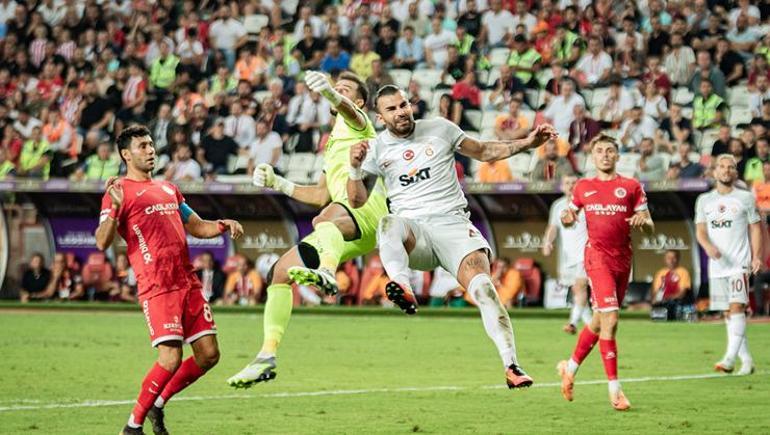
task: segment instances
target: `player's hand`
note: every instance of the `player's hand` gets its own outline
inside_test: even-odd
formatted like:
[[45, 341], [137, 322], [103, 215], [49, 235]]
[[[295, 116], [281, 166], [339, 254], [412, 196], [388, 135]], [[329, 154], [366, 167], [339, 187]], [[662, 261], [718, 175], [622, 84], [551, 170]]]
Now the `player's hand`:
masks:
[[712, 245], [708, 245], [710, 246], [705, 246], [704, 249], [706, 252], [709, 258], [717, 260], [721, 258], [721, 254], [719, 250], [714, 246]]
[[529, 143], [527, 149], [536, 148], [544, 144], [550, 140], [555, 140], [558, 136], [558, 134], [552, 125], [545, 123], [546, 124], [541, 124], [537, 127], [528, 135], [527, 139]]
[[219, 221], [225, 226], [227, 232], [229, 232], [231, 239], [236, 240], [240, 238], [243, 234], [243, 228], [241, 224], [237, 221], [229, 219], [224, 219]]
[[124, 193], [122, 185], [118, 180], [117, 177], [112, 177], [106, 181], [106, 188], [107, 192], [110, 196], [112, 203], [113, 208], [118, 209], [121, 207], [124, 199]]
[[553, 244], [549, 242], [547, 242], [543, 244], [542, 250], [542, 254], [547, 257], [548, 255], [549, 257], [553, 249]]
[[763, 270], [763, 263], [760, 259], [756, 258], [753, 258], [751, 262], [751, 266], [752, 274], [756, 274]]
[[564, 209], [560, 215], [560, 219], [562, 223], [565, 227], [569, 227], [573, 225], [577, 220], [577, 213], [572, 208]]
[[275, 175], [273, 167], [267, 164], [263, 163], [257, 166], [254, 171], [252, 181], [254, 186], [258, 187], [262, 187], [273, 188], [275, 183]]
[[330, 101], [331, 104], [336, 107], [341, 101], [342, 95], [335, 90], [333, 88], [329, 80], [325, 74], [317, 71], [309, 71], [305, 73], [305, 82], [311, 91], [319, 93], [325, 98]]
[[351, 146], [350, 151], [350, 163], [351, 167], [356, 168], [360, 168], [368, 153], [369, 146], [367, 141], [361, 141]]
[[640, 229], [649, 223], [649, 219], [643, 213], [637, 213], [632, 216], [626, 219], [632, 229]]

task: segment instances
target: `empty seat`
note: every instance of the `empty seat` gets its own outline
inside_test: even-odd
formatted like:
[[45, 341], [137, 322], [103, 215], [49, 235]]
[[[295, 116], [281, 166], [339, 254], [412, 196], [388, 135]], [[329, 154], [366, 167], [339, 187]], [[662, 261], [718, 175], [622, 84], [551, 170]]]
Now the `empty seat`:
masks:
[[412, 77], [423, 88], [432, 90], [439, 84], [441, 83], [442, 70], [426, 69], [421, 69], [416, 72]]
[[496, 66], [500, 66], [506, 64], [508, 60], [511, 51], [507, 48], [495, 48], [490, 51], [489, 56], [489, 60], [491, 65]]
[[407, 89], [407, 88], [412, 77], [412, 71], [405, 69], [393, 69], [388, 71], [393, 79], [395, 84], [403, 89]]
[[287, 167], [288, 171], [303, 171], [307, 172], [312, 170], [317, 156], [313, 153], [295, 153], [290, 156], [288, 168]]

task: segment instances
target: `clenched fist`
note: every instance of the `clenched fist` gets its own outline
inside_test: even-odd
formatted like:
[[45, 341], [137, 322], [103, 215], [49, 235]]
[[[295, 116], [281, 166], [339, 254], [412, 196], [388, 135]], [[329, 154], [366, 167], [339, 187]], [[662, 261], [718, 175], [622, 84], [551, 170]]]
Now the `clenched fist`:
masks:
[[368, 152], [369, 146], [367, 141], [363, 141], [355, 144], [350, 148], [350, 164], [352, 168], [361, 168], [362, 164], [366, 157]]

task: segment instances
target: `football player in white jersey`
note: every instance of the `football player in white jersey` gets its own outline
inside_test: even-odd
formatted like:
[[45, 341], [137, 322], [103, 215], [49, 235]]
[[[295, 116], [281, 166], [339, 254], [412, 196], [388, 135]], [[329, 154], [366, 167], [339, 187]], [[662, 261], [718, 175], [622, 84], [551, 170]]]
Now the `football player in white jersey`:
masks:
[[373, 140], [352, 145], [350, 153], [351, 171], [348, 182], [348, 198], [354, 208], [363, 206], [378, 177], [383, 179], [387, 190], [391, 213], [380, 220], [377, 237], [383, 265], [391, 280], [385, 288], [389, 299], [410, 315], [417, 311], [415, 296], [409, 285], [408, 269], [432, 270], [439, 265], [452, 274], [465, 289], [479, 308], [486, 331], [497, 347], [503, 362], [509, 388], [529, 387], [533, 381], [518, 365], [513, 331], [508, 313], [500, 302], [490, 275], [490, 246], [470, 221], [467, 203], [456, 174], [454, 152], [483, 161], [496, 161], [538, 146], [557, 136], [551, 125], [541, 125], [525, 139], [509, 141], [481, 141], [468, 137], [458, 126], [443, 118], [415, 121], [409, 100], [404, 92], [396, 86], [388, 85], [380, 89], [374, 102], [379, 119], [387, 128]]
[[578, 321], [582, 320], [584, 324], [589, 324], [593, 314], [587, 303], [587, 296], [588, 282], [584, 264], [584, 252], [587, 241], [587, 232], [585, 219], [578, 218], [577, 222], [568, 228], [563, 225], [560, 218], [561, 214], [569, 205], [573, 189], [577, 181], [576, 176], [566, 176], [562, 178], [561, 189], [564, 195], [552, 204], [549, 215], [549, 221], [544, 236], [542, 254], [549, 257], [554, 248], [553, 244], [557, 237], [559, 241], [558, 252], [558, 273], [559, 285], [570, 287], [573, 305], [570, 314], [569, 322], [563, 327], [564, 331], [570, 334], [576, 334]]
[[715, 365], [715, 370], [728, 373], [733, 372], [737, 356], [741, 361], [741, 368], [738, 374], [750, 374], [754, 372], [753, 360], [748, 348], [745, 311], [748, 303], [748, 284], [749, 272], [756, 274], [762, 269], [762, 239], [760, 218], [752, 192], [735, 188], [734, 184], [738, 176], [736, 161], [732, 155], [724, 154], [717, 157], [715, 172], [716, 184], [714, 189], [699, 196], [696, 202], [695, 219], [697, 240], [709, 257], [709, 276], [710, 310], [724, 311], [728, 335], [727, 348], [724, 358]]

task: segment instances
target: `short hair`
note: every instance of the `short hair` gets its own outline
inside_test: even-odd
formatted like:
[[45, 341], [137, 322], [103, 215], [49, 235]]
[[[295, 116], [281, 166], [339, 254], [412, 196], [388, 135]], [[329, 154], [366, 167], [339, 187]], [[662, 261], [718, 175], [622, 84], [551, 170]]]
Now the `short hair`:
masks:
[[356, 74], [352, 72], [346, 71], [339, 74], [338, 80], [347, 80], [356, 83], [357, 87], [357, 92], [360, 98], [364, 100], [364, 104], [366, 105], [368, 101], [369, 95], [368, 89], [366, 83]]
[[390, 84], [381, 87], [377, 92], [374, 103], [376, 109], [378, 101], [381, 97], [393, 95], [400, 93], [402, 89], [395, 85]]
[[125, 163], [125, 160], [122, 155], [122, 150], [129, 148], [133, 138], [148, 136], [151, 136], [151, 132], [146, 126], [138, 124], [134, 124], [122, 130], [120, 134], [116, 140], [118, 151], [122, 159]]
[[677, 250], [673, 249], [669, 249], [665, 251], [665, 254], [672, 253], [673, 253], [677, 261], [681, 260], [680, 259], [680, 252]]
[[593, 150], [593, 148], [597, 143], [602, 142], [611, 143], [618, 151], [620, 148], [618, 142], [614, 137], [604, 134], [600, 134], [593, 139], [592, 139], [589, 145], [589, 149]]
[[737, 164], [735, 157], [731, 154], [725, 153], [718, 155], [715, 160], [716, 165], [721, 160], [726, 159], [730, 160], [733, 164]]

